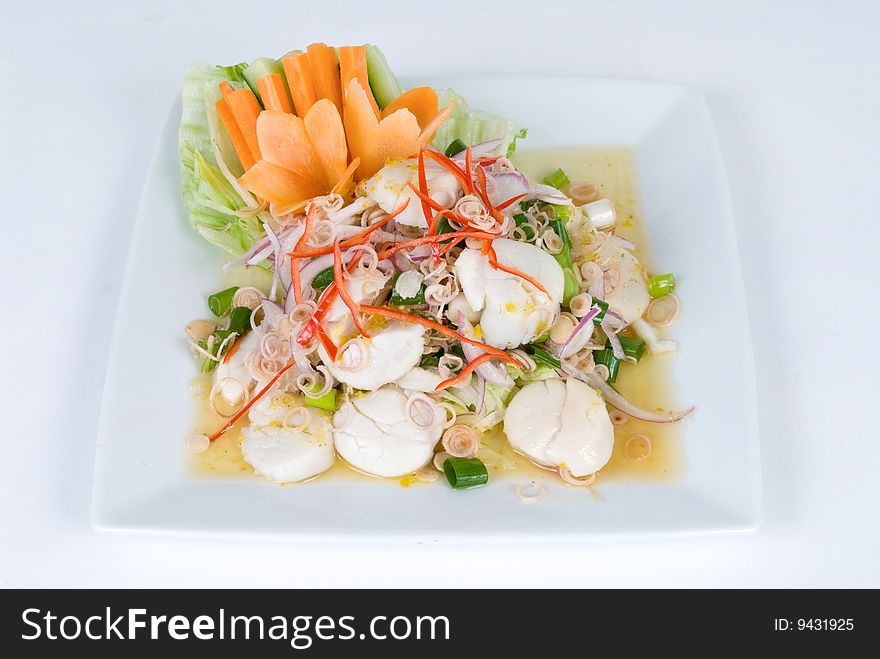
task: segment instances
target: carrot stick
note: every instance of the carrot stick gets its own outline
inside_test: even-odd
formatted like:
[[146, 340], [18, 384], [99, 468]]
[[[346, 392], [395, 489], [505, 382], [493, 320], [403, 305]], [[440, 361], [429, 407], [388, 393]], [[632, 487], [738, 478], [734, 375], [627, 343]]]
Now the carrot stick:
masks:
[[268, 74], [259, 79], [257, 84], [265, 109], [289, 113], [292, 113], [292, 109], [284, 83], [282, 76], [277, 74]]
[[234, 88], [229, 82], [224, 80], [218, 86], [221, 93], [224, 97], [233, 91], [234, 91]]
[[[363, 231], [339, 243], [341, 248], [347, 248], [363, 244], [366, 242], [370, 234], [387, 224], [391, 220], [398, 215], [407, 207], [410, 200], [407, 198], [401, 206], [381, 220], [372, 225]], [[292, 257], [299, 258], [307, 258], [325, 255], [333, 252], [332, 247], [324, 247], [310, 250], [295, 251], [288, 254]]]
[[365, 337], [369, 338], [370, 335], [363, 323], [359, 306], [354, 301], [346, 287], [343, 277], [341, 251], [339, 246], [339, 242], [334, 242], [333, 246], [334, 250], [334, 279], [337, 283], [337, 289], [341, 298], [352, 314], [352, 318], [359, 332]]
[[499, 359], [496, 355], [486, 353], [477, 357], [467, 364], [458, 375], [443, 381], [435, 387], [435, 391], [439, 391], [447, 388], [451, 386], [456, 386], [464, 383], [469, 380], [473, 371], [486, 362]]
[[434, 321], [407, 313], [386, 308], [367, 305], [361, 305], [361, 312], [373, 315], [380, 315], [405, 322], [419, 324], [445, 335], [481, 348], [487, 353], [495, 356], [495, 358], [516, 365], [520, 363], [501, 350], [467, 337], [452, 329]]
[[238, 350], [241, 343], [241, 340], [247, 332], [248, 330], [246, 329], [244, 334], [238, 337], [226, 353], [223, 358], [223, 363], [228, 363], [231, 358]]
[[342, 89], [348, 89], [348, 83], [355, 77], [365, 92], [377, 119], [381, 119], [381, 114], [370, 87], [364, 46], [346, 46], [339, 49], [339, 58]]
[[[302, 303], [302, 293], [300, 271], [298, 258], [291, 257], [291, 275], [294, 297], [297, 304]], [[297, 251], [306, 245], [311, 235], [315, 211], [315, 206], [313, 203], [306, 215], [303, 233], [297, 242], [294, 251]]]
[[261, 160], [261, 154], [258, 142], [256, 126], [257, 120], [262, 109], [251, 89], [237, 89], [223, 97], [230, 109], [233, 116], [254, 159]]
[[341, 116], [343, 110], [340, 77], [340, 70], [334, 49], [323, 43], [315, 43], [307, 46], [307, 51], [309, 66], [312, 73], [315, 91], [318, 99], [327, 98], [335, 104]]
[[284, 57], [282, 63], [296, 114], [302, 118], [318, 99], [315, 89], [313, 78], [309, 64], [308, 54], [300, 52], [300, 54]]
[[252, 406], [275, 385], [282, 375], [295, 365], [296, 361], [291, 359], [258, 393], [254, 395], [246, 405], [240, 410], [221, 428], [208, 438], [213, 442], [234, 426], [234, 425], [243, 415], [247, 413]]
[[455, 102], [451, 100], [450, 104], [438, 112], [422, 130], [417, 140], [421, 146], [425, 146], [430, 143], [437, 131], [453, 112], [455, 106]]
[[431, 244], [461, 237], [462, 238], [472, 237], [485, 240], [492, 240], [498, 236], [482, 232], [466, 231], [459, 231], [421, 237], [407, 241], [398, 243], [393, 247], [389, 248], [378, 254], [378, 259], [383, 260], [402, 250], [411, 248], [426, 244]]
[[244, 171], [246, 171], [256, 163], [255, 159], [250, 150], [225, 98], [218, 100], [215, 104], [216, 110], [224, 126]]
[[466, 175], [464, 171], [452, 160], [439, 152], [432, 150], [426, 150], [426, 155], [446, 169], [456, 177], [466, 194], [473, 194], [473, 183], [469, 174]]

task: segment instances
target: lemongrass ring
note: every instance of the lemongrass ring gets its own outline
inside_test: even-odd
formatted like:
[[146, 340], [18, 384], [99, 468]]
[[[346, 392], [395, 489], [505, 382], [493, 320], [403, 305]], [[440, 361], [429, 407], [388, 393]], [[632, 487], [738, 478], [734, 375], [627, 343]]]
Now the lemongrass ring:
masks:
[[585, 316], [593, 306], [593, 297], [587, 293], [579, 293], [571, 298], [569, 305], [570, 312], [576, 317], [581, 318]]
[[508, 352], [508, 354], [518, 362], [522, 370], [527, 373], [532, 372], [537, 369], [537, 364], [533, 358], [522, 350], [520, 349], [515, 349]]
[[311, 415], [308, 409], [304, 407], [294, 407], [284, 418], [282, 422], [282, 427], [297, 432], [302, 432], [307, 428], [311, 420]]
[[625, 424], [630, 420], [630, 416], [620, 410], [612, 409], [609, 414], [610, 419], [613, 425], [617, 426], [621, 426]]
[[552, 254], [559, 254], [563, 250], [565, 245], [561, 238], [552, 229], [548, 229], [543, 232], [541, 239], [548, 252]]
[[419, 293], [425, 276], [417, 270], [409, 270], [400, 274], [395, 284], [395, 289], [398, 295], [402, 298], [408, 299], [413, 298]]
[[550, 340], [559, 345], [564, 345], [571, 336], [576, 326], [576, 323], [570, 316], [563, 313], [551, 327], [549, 336]]
[[581, 273], [586, 283], [590, 283], [597, 280], [603, 276], [603, 272], [600, 266], [596, 263], [592, 261], [588, 261], [581, 266]]
[[619, 269], [616, 267], [612, 267], [603, 272], [603, 280], [605, 288], [605, 293], [606, 297], [616, 289], [620, 285], [621, 275]]
[[515, 495], [521, 502], [529, 504], [542, 500], [546, 494], [546, 490], [542, 487], [533, 481], [525, 485], [518, 485], [515, 491]]
[[432, 463], [435, 469], [441, 473], [444, 469], [444, 464], [450, 455], [444, 451], [435, 453], [433, 458]]
[[443, 434], [441, 442], [443, 447], [448, 454], [453, 457], [466, 458], [474, 457], [480, 449], [480, 433], [474, 428], [470, 426], [462, 424], [456, 424], [447, 429]]
[[588, 488], [594, 484], [598, 476], [598, 472], [595, 472], [584, 477], [577, 477], [573, 476], [568, 468], [564, 465], [559, 467], [558, 472], [561, 479], [567, 484], [576, 487], [584, 487]]
[[368, 278], [361, 284], [361, 294], [364, 300], [373, 300], [379, 295], [381, 288], [376, 278]]
[[196, 433], [188, 436], [186, 443], [187, 450], [191, 453], [196, 454], [204, 453], [209, 448], [211, 443], [209, 438], [203, 434]]
[[666, 327], [674, 323], [680, 312], [680, 300], [673, 294], [669, 294], [662, 297], [652, 300], [648, 307], [645, 315], [647, 322], [657, 327]]
[[594, 202], [600, 198], [600, 192], [598, 187], [589, 183], [575, 184], [569, 188], [569, 196], [577, 206], [582, 206], [586, 204]]
[[610, 372], [607, 366], [603, 364], [596, 364], [594, 368], [594, 372], [602, 381], [607, 381], [610, 376]]
[[195, 341], [206, 340], [218, 326], [217, 324], [206, 320], [195, 320], [186, 325], [185, 329], [188, 336]]
[[431, 466], [426, 465], [415, 472], [415, 476], [418, 481], [428, 483], [436, 481], [440, 476], [440, 472]]
[[367, 366], [369, 359], [368, 349], [364, 340], [359, 336], [345, 343], [339, 350], [336, 360], [336, 366], [341, 369], [352, 372], [359, 371]]
[[443, 410], [447, 413], [444, 421], [441, 426], [444, 431], [456, 423], [458, 414], [454, 407], [446, 401], [437, 402], [437, 407]]
[[419, 393], [413, 395], [408, 398], [405, 409], [405, 416], [408, 421], [418, 428], [423, 429], [431, 428], [437, 422], [437, 413], [433, 401], [424, 394]]
[[247, 286], [238, 289], [233, 296], [232, 301], [233, 307], [247, 307], [253, 311], [262, 304], [264, 293], [255, 287]]
[[209, 407], [218, 415], [225, 418], [234, 416], [248, 401], [250, 393], [248, 387], [235, 377], [226, 377], [218, 380], [212, 387], [208, 397]]
[[628, 458], [638, 462], [643, 461], [649, 457], [653, 451], [653, 445], [651, 440], [648, 436], [641, 434], [630, 436], [624, 447], [624, 451]]

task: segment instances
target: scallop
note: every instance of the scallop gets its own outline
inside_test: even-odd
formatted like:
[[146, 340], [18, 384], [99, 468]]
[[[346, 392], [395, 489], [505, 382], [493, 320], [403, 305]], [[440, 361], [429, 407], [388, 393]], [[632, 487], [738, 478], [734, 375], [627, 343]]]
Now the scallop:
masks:
[[[329, 418], [316, 410], [301, 406], [298, 400], [292, 396], [285, 394], [262, 398], [249, 412], [250, 425], [242, 431], [241, 451], [244, 458], [260, 476], [282, 483], [306, 480], [326, 471], [334, 462], [333, 430]], [[286, 427], [285, 423], [292, 418], [294, 427]]]
[[614, 439], [613, 427], [604, 402], [595, 390], [579, 380], [548, 379], [527, 384], [511, 400], [504, 416], [504, 432], [513, 448], [541, 466], [555, 469], [565, 466], [574, 477], [582, 477], [596, 472], [606, 464], [611, 457]]
[[525, 273], [539, 282], [548, 290], [549, 297], [517, 276], [491, 267], [487, 256], [475, 249], [466, 248], [456, 260], [454, 267], [457, 278], [469, 306], [475, 312], [480, 312], [479, 323], [483, 333], [482, 340], [492, 346], [504, 349], [513, 348], [532, 341], [546, 331], [558, 316], [564, 289], [564, 277], [562, 269], [552, 255], [530, 244], [506, 239], [495, 239], [493, 246], [499, 263]]
[[331, 360], [323, 346], [319, 344], [318, 353], [322, 361], [337, 380], [357, 389], [372, 391], [403, 376], [420, 362], [425, 344], [424, 329], [421, 325], [395, 322], [380, 331], [373, 332], [370, 338], [362, 337], [347, 347], [343, 345], [335, 362]]
[[[410, 204], [394, 219], [397, 224], [427, 229], [427, 224], [419, 198], [408, 184], [416, 185], [418, 178], [418, 166], [415, 159], [400, 159], [388, 163], [366, 182], [364, 187], [367, 196], [375, 201], [386, 213], [390, 213], [401, 206], [408, 198]], [[457, 180], [452, 174], [430, 162], [425, 163], [426, 180], [430, 198], [445, 208], [451, 208], [460, 196], [461, 189]]]
[[441, 437], [441, 425], [435, 424], [429, 428], [419, 427], [408, 420], [406, 414], [407, 396], [394, 386], [387, 386], [367, 394], [356, 396], [342, 404], [333, 419], [335, 447], [340, 457], [353, 467], [365, 473], [382, 477], [396, 477], [412, 473], [423, 467], [431, 460], [435, 446]]

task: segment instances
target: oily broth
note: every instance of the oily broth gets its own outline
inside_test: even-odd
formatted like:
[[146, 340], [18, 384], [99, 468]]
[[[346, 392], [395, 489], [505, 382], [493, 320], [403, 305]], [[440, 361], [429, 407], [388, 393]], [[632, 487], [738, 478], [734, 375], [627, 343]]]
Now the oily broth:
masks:
[[[632, 152], [624, 148], [566, 148], [562, 149], [518, 150], [514, 163], [531, 180], [539, 180], [561, 166], [573, 183], [592, 183], [600, 189], [601, 195], [613, 200], [618, 214], [617, 233], [637, 244], [636, 255], [650, 272], [654, 271], [647, 232], [638, 204], [635, 164]], [[656, 482], [674, 480], [684, 469], [678, 424], [654, 424], [631, 418], [615, 428], [615, 444], [611, 460], [599, 473], [598, 484], [612, 480], [635, 479]], [[615, 387], [626, 397], [643, 407], [676, 409], [675, 389], [671, 371], [674, 355], [650, 355], [646, 353], [638, 365], [622, 364]], [[234, 479], [254, 476], [253, 469], [243, 459], [240, 448], [242, 421], [216, 441], [203, 453], [190, 456], [192, 472], [197, 477]], [[510, 448], [500, 426], [484, 434], [482, 458], [487, 465], [491, 480], [514, 478], [519, 481], [557, 480], [556, 474], [533, 464]], [[210, 434], [227, 421], [210, 408], [208, 397], [211, 385], [210, 376], [199, 376], [190, 383], [196, 397], [194, 432]], [[346, 465], [342, 460], [337, 460], [332, 468], [317, 478], [354, 478], [366, 482], [394, 482], [407, 487], [429, 484], [412, 475], [397, 479], [381, 479], [359, 473]], [[224, 275], [218, 289], [234, 285], [252, 285], [268, 290], [272, 277], [262, 268], [238, 269]], [[646, 435], [651, 441], [651, 452], [645, 459], [636, 459], [627, 455], [627, 442], [636, 435]]]

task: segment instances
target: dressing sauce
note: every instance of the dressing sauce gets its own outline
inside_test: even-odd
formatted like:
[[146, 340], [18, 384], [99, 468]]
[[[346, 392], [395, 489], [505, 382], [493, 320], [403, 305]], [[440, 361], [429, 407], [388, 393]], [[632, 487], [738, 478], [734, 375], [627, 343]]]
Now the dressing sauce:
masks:
[[[598, 187], [602, 196], [611, 199], [617, 210], [617, 234], [634, 242], [638, 246], [634, 253], [649, 272], [663, 272], [672, 269], [675, 264], [654, 264], [647, 231], [638, 203], [636, 171], [632, 152], [624, 148], [565, 148], [534, 150], [519, 149], [514, 159], [516, 165], [530, 180], [539, 181], [561, 166], [573, 184], [590, 183]], [[624, 479], [657, 482], [674, 480], [683, 472], [684, 464], [678, 424], [655, 424], [630, 418], [615, 427], [615, 442], [611, 460], [599, 473], [597, 487], [604, 482]], [[636, 404], [649, 409], [657, 408], [676, 409], [678, 405], [671, 371], [674, 355], [651, 355], [646, 352], [638, 364], [621, 363], [615, 388]], [[538, 467], [511, 449], [499, 426], [484, 435], [480, 457], [487, 463], [491, 480], [514, 479], [520, 482], [558, 480], [556, 473]], [[242, 421], [215, 441], [207, 451], [190, 457], [193, 475], [207, 478], [242, 478], [255, 476], [253, 470], [243, 459], [240, 449], [240, 430], [246, 423]], [[195, 398], [195, 415], [194, 432], [210, 435], [227, 421], [212, 410], [207, 402], [212, 380], [209, 374], [194, 378], [191, 385]], [[332, 468], [317, 478], [355, 478], [366, 482], [399, 484], [407, 487], [426, 485], [418, 476], [407, 476], [400, 479], [377, 479], [355, 471], [338, 459]], [[240, 269], [225, 274], [218, 289], [234, 285], [254, 285], [267, 289], [271, 279], [263, 269], [252, 268], [247, 271]], [[670, 334], [674, 339], [674, 325]], [[437, 482], [445, 480], [442, 474]]]

